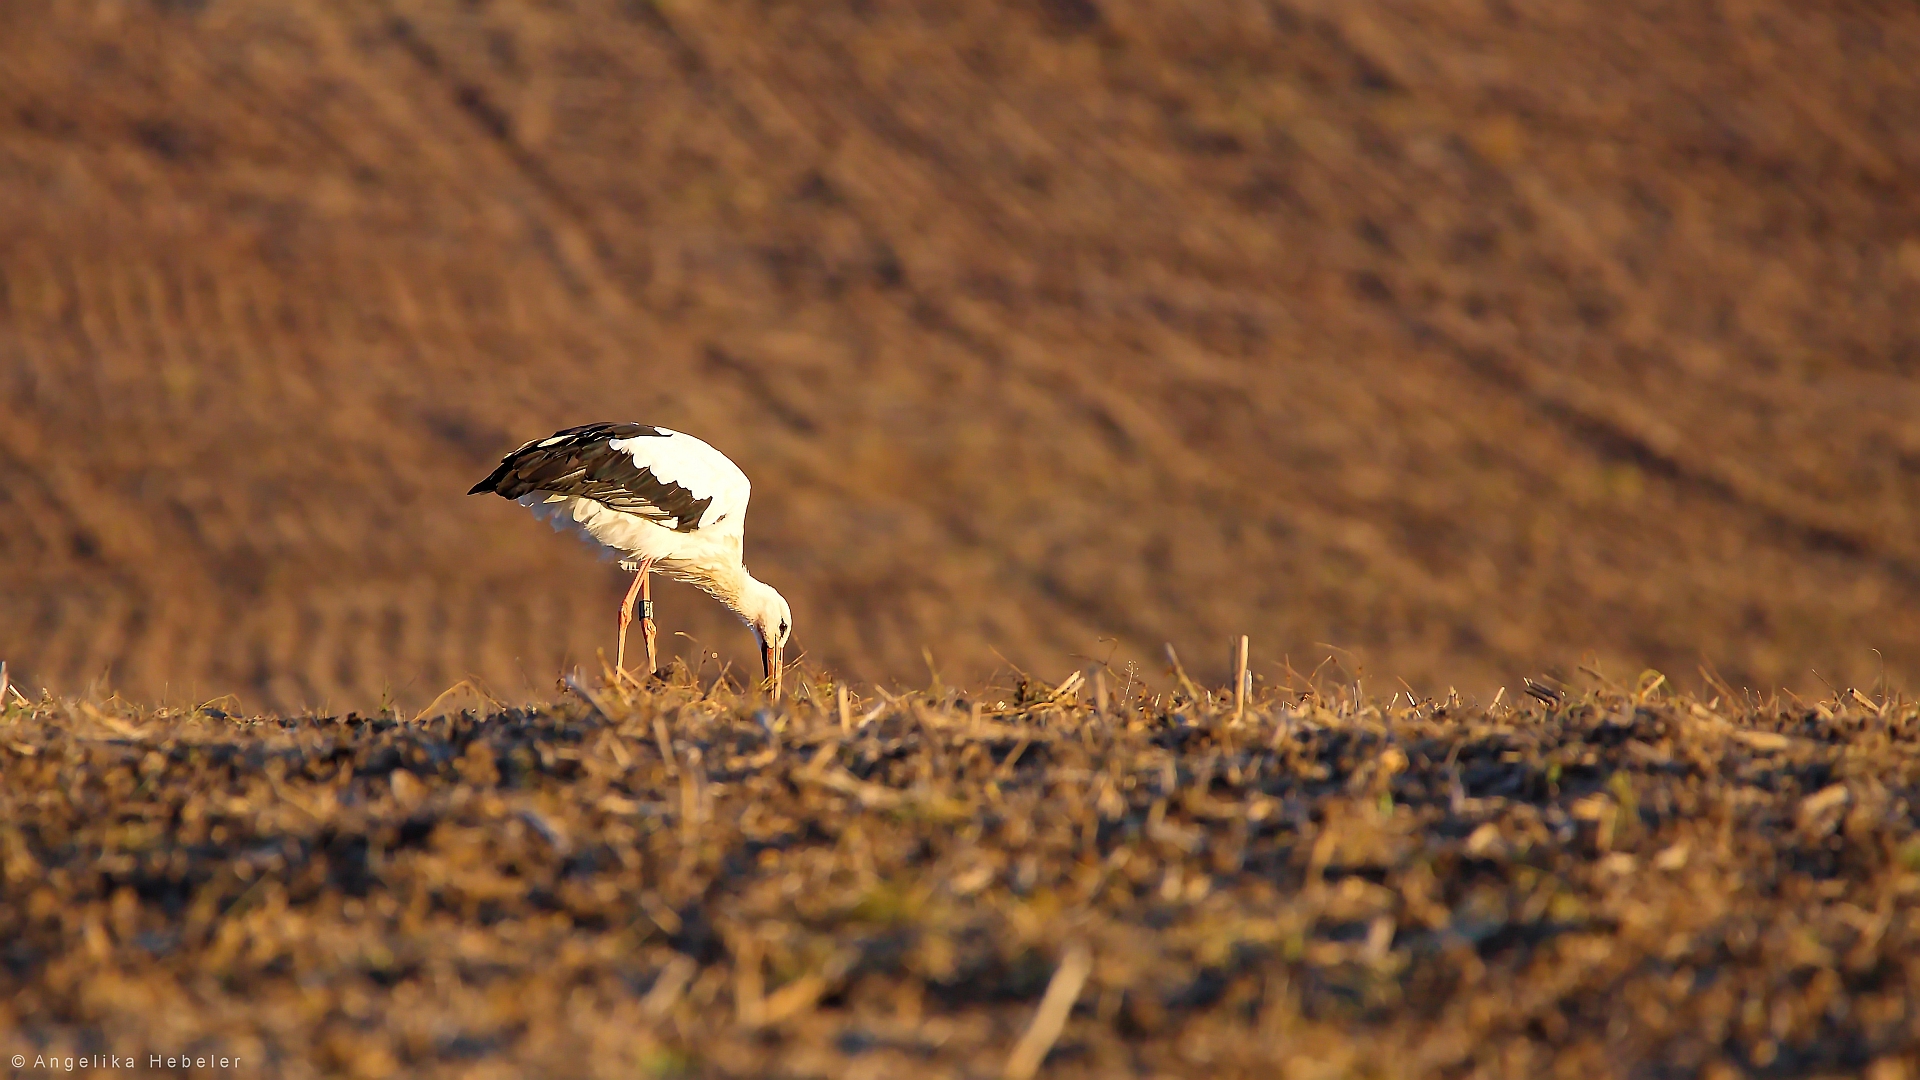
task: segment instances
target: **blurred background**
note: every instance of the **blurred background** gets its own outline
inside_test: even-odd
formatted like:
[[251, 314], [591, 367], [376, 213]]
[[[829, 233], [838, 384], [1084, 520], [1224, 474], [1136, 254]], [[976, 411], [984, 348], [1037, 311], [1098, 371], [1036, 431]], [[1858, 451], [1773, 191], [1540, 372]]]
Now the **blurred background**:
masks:
[[[1223, 677], [1230, 636], [1247, 632], [1263, 675], [1336, 657], [1379, 689], [1478, 692], [1585, 661], [1626, 680], [1650, 664], [1693, 686], [1704, 662], [1736, 688], [1911, 682], [1920, 649], [1920, 6], [1891, 0], [1564, 0], [922, 0], [391, 0], [9, 0], [0, 41], [0, 655], [30, 690], [99, 684], [151, 701], [237, 694], [248, 708], [350, 708], [425, 700], [470, 673], [504, 696], [551, 694], [555, 673], [610, 646], [625, 575], [503, 500], [463, 495], [507, 449], [575, 422], [635, 418], [700, 434], [753, 476], [748, 564], [790, 598], [808, 661], [860, 678], [967, 681], [1010, 662], [1053, 680], [1091, 656], [1157, 668], [1160, 641], [1180, 644], [1196, 676]], [[711, 601], [674, 586], [660, 590], [664, 642], [691, 657], [708, 647], [752, 671], [752, 639]]]

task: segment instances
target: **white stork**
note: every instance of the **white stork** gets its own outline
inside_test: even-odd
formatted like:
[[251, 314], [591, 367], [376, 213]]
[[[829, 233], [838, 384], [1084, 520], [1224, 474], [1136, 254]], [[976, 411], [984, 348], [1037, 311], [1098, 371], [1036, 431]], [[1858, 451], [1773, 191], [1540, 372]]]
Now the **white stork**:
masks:
[[617, 668], [624, 674], [624, 645], [637, 594], [650, 671], [658, 670], [649, 574], [655, 569], [708, 592], [740, 617], [758, 636], [769, 687], [776, 701], [781, 695], [783, 649], [791, 630], [791, 608], [776, 590], [748, 574], [743, 562], [744, 521], [750, 494], [750, 481], [731, 460], [699, 438], [661, 427], [634, 423], [599, 423], [567, 428], [517, 448], [467, 494], [491, 492], [520, 503], [558, 530], [572, 529], [636, 575], [620, 606]]

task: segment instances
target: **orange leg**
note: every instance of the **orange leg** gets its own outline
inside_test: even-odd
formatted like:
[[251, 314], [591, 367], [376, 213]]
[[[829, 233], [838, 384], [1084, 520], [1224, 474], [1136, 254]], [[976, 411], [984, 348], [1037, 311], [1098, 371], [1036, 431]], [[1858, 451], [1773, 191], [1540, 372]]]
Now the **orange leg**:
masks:
[[650, 589], [650, 575], [651, 559], [644, 564], [639, 572], [641, 583], [641, 622], [648, 659], [648, 670], [650, 677], [659, 670], [656, 648], [656, 625], [653, 616], [653, 605]]
[[642, 560], [632, 585], [621, 602], [619, 612], [619, 627], [617, 645], [616, 670], [624, 674], [624, 651], [627, 631], [633, 617], [632, 610], [636, 594], [647, 597], [643, 610], [642, 623], [647, 642], [649, 657], [649, 672], [653, 671], [654, 632], [652, 623], [649, 578], [653, 559]]

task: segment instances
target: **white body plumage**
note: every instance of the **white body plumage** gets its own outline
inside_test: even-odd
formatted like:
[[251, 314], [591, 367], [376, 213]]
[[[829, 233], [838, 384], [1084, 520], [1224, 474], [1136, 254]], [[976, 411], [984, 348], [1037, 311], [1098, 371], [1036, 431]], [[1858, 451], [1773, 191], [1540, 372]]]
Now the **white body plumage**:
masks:
[[652, 559], [658, 571], [699, 584], [713, 569], [743, 565], [744, 526], [751, 482], [731, 460], [698, 437], [656, 426], [659, 436], [607, 440], [610, 449], [627, 457], [662, 483], [682, 488], [695, 500], [711, 500], [692, 522], [623, 511], [590, 497], [532, 490], [515, 500], [559, 531], [571, 531], [632, 571], [644, 559]]

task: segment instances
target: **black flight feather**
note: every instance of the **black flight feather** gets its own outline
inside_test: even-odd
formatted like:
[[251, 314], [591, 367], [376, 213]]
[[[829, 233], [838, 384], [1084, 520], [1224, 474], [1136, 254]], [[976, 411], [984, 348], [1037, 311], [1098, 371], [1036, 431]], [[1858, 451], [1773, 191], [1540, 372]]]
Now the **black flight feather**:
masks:
[[512, 501], [536, 491], [595, 500], [613, 509], [642, 516], [683, 533], [696, 529], [713, 498], [696, 499], [688, 488], [656, 477], [650, 469], [637, 464], [630, 453], [612, 448], [611, 441], [647, 437], [668, 437], [668, 433], [638, 423], [597, 423], [563, 429], [552, 436], [526, 444], [507, 456], [488, 477], [476, 484], [467, 494], [492, 492]]

